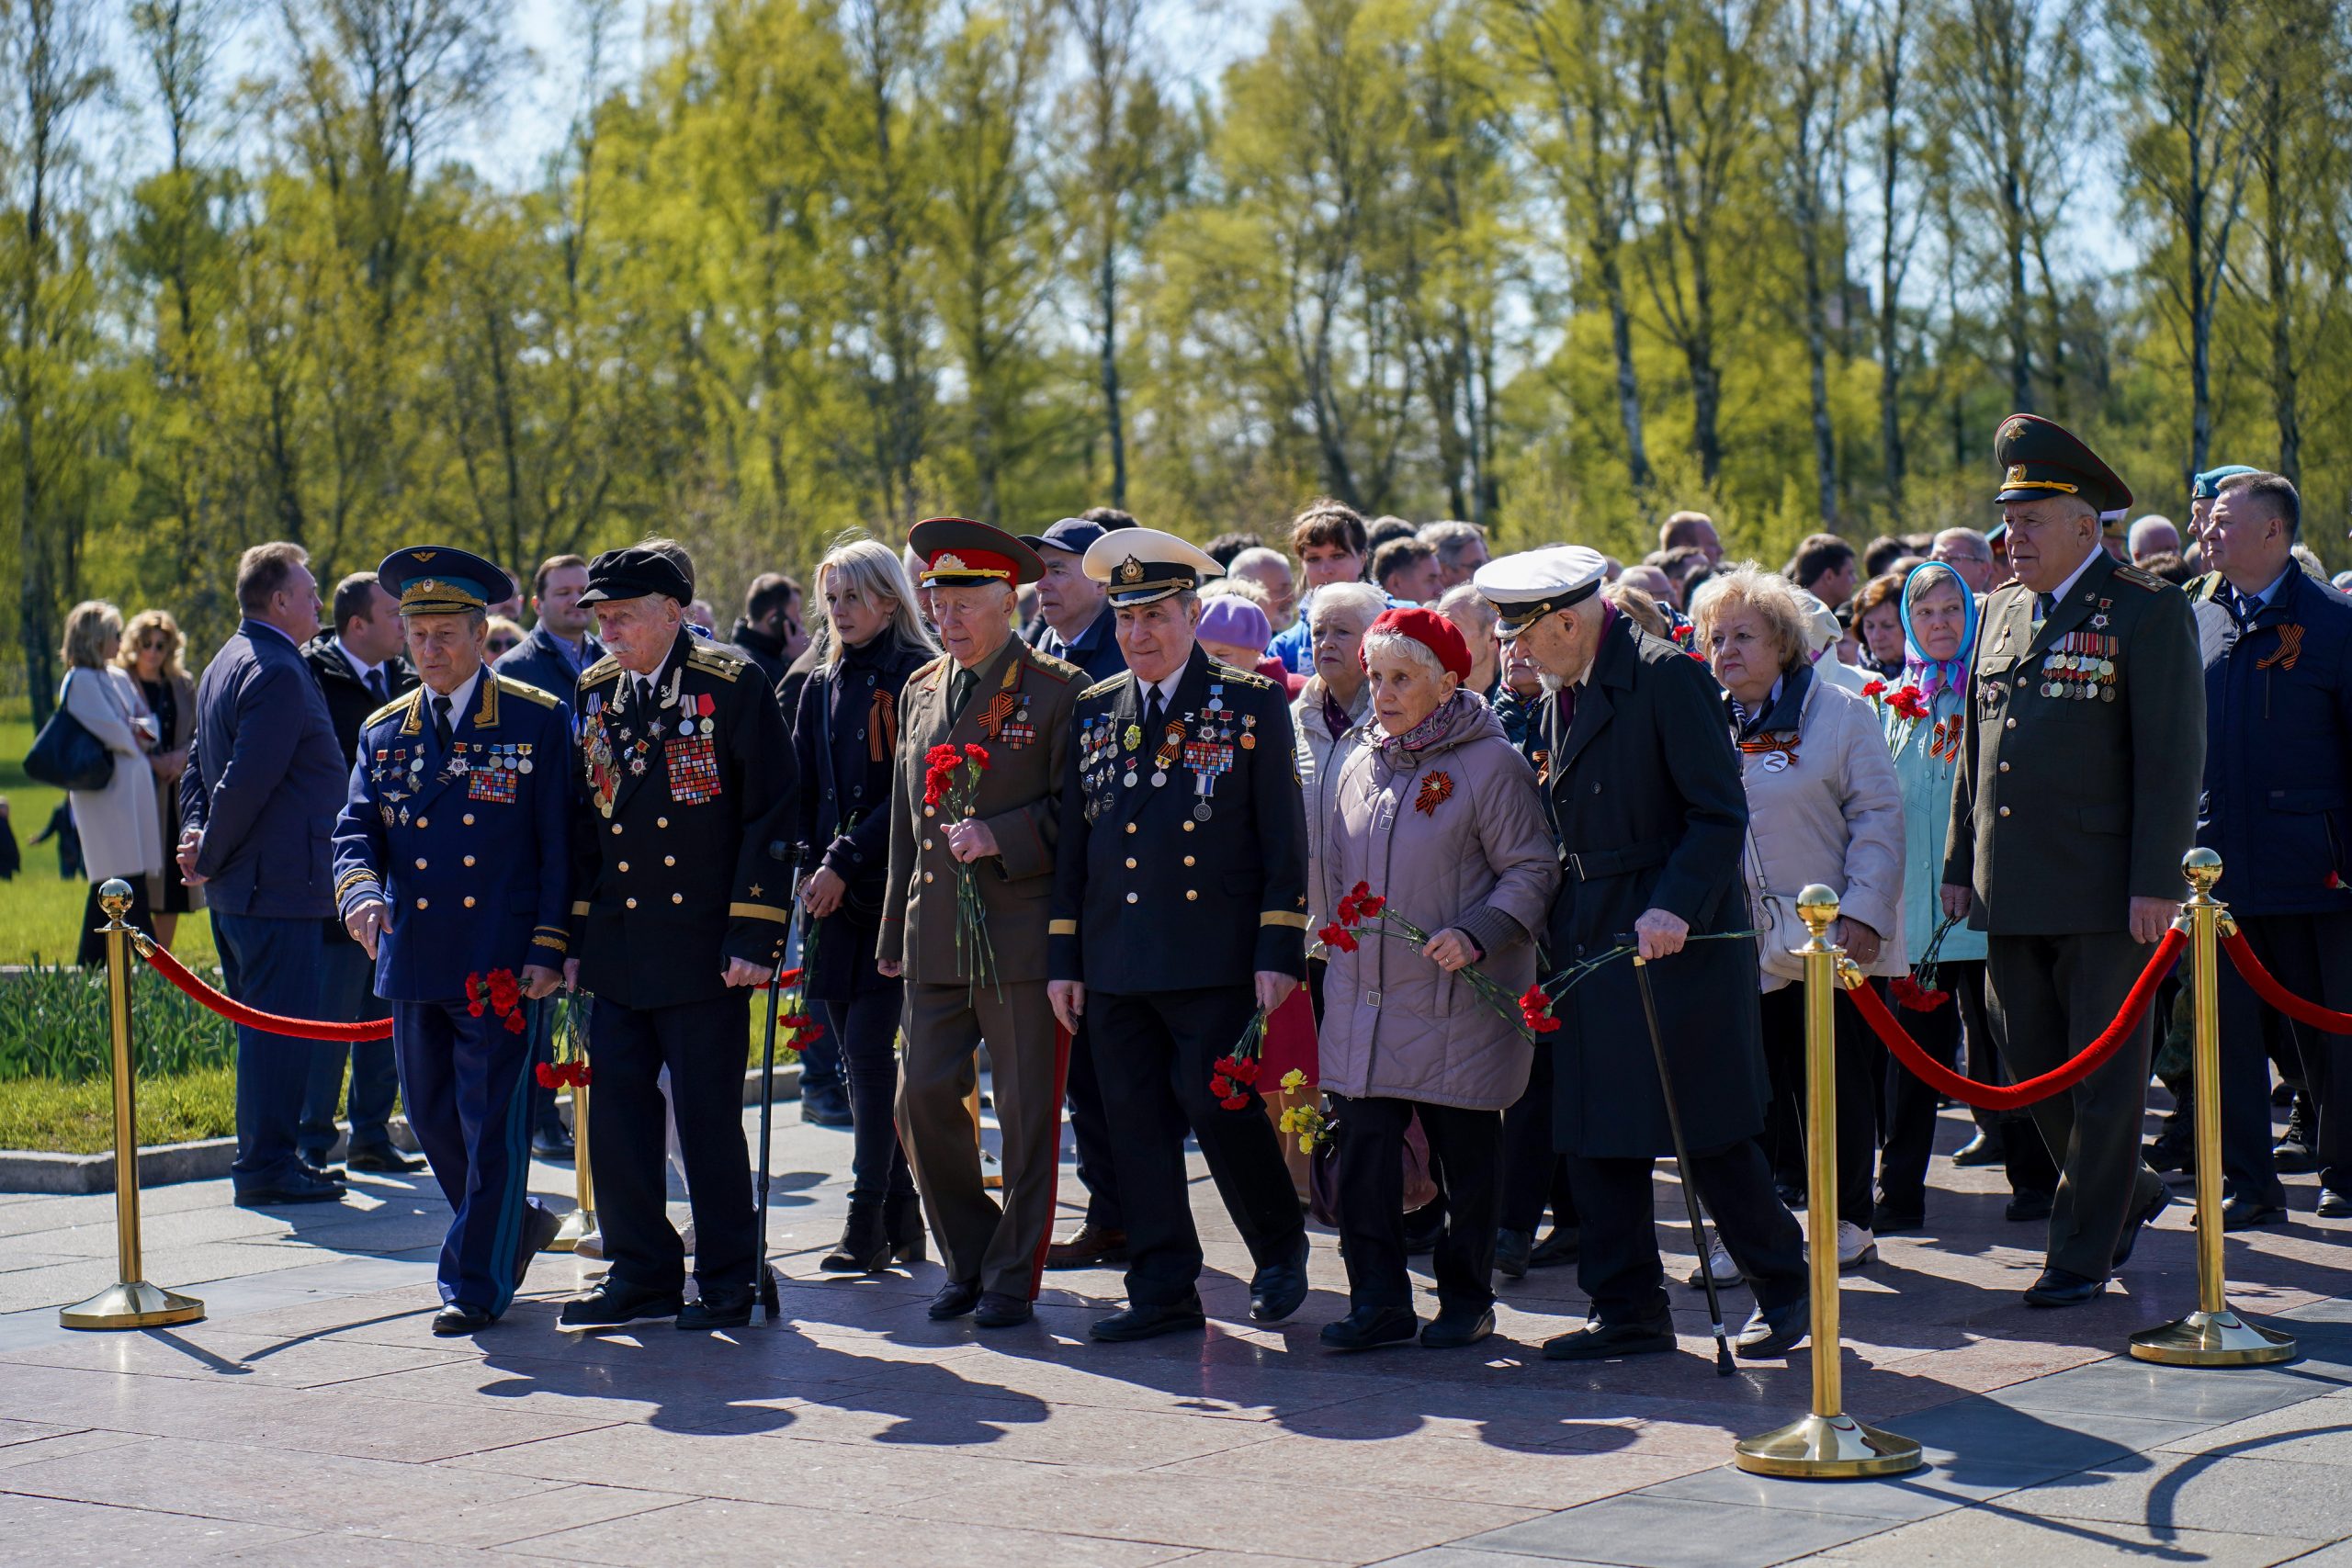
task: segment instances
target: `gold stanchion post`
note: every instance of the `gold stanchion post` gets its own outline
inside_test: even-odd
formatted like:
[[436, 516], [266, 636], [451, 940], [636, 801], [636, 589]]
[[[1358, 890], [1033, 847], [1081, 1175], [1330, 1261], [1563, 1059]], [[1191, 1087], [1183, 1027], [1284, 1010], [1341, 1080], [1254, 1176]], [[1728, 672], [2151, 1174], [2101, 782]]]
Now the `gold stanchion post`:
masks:
[[2190, 934], [2193, 1010], [2194, 1133], [2196, 1147], [2196, 1233], [2199, 1292], [2199, 1308], [2183, 1318], [2132, 1335], [2129, 1348], [2133, 1358], [2164, 1364], [2202, 1367], [2241, 1366], [2285, 1361], [2298, 1354], [2294, 1338], [2241, 1319], [2227, 1304], [2223, 1261], [2218, 997], [2219, 940], [2225, 928], [2234, 931], [2224, 904], [2211, 897], [2223, 867], [2216, 852], [2198, 847], [2183, 859], [2183, 873], [2193, 890], [2182, 911]]
[[589, 1086], [576, 1083], [572, 1088], [575, 1186], [576, 1208], [563, 1219], [556, 1235], [544, 1250], [550, 1252], [574, 1252], [582, 1239], [596, 1233], [598, 1226], [594, 1207], [589, 1128]]
[[1826, 940], [1838, 911], [1838, 897], [1825, 886], [1804, 888], [1796, 905], [1812, 935], [1804, 949], [1809, 1188], [1808, 1220], [1811, 1271], [1812, 1413], [1794, 1423], [1736, 1444], [1735, 1462], [1743, 1472], [1809, 1479], [1848, 1479], [1904, 1473], [1922, 1464], [1918, 1442], [1860, 1424], [1842, 1410], [1838, 1229], [1834, 1010], [1843, 952]]
[[156, 1287], [142, 1279], [134, 1065], [130, 1024], [130, 976], [132, 929], [123, 919], [132, 902], [132, 890], [125, 881], [111, 878], [100, 887], [99, 902], [109, 921], [106, 926], [113, 1074], [119, 1282], [82, 1303], [60, 1310], [60, 1325], [73, 1330], [120, 1330], [160, 1326], [198, 1321], [206, 1314], [202, 1301]]

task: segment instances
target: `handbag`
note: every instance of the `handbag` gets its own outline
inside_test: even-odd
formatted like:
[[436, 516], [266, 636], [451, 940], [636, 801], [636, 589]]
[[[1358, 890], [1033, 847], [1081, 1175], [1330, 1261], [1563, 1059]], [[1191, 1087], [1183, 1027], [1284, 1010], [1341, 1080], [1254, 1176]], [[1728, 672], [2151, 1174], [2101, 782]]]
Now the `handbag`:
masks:
[[[1407, 1125], [1401, 1154], [1403, 1171], [1402, 1213], [1410, 1213], [1427, 1206], [1439, 1196], [1440, 1189], [1431, 1172], [1428, 1141], [1416, 1115]], [[1340, 1224], [1339, 1162], [1340, 1140], [1337, 1135], [1317, 1145], [1310, 1158], [1310, 1215], [1318, 1222], [1337, 1230]], [[1332, 1118], [1335, 1135], [1345, 1112], [1342, 1109]]]
[[[40, 783], [68, 790], [85, 793], [103, 791], [111, 783], [116, 764], [115, 755], [69, 712], [61, 695], [59, 706], [36, 737], [23, 764], [26, 775]], [[74, 672], [68, 672], [68, 688]]]

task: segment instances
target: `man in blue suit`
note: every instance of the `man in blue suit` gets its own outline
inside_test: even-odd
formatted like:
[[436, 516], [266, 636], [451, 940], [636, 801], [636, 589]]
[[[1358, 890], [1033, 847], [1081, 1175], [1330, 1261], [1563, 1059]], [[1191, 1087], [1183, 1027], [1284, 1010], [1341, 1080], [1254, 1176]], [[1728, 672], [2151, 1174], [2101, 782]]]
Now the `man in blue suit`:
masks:
[[398, 550], [379, 568], [379, 582], [399, 600], [408, 650], [423, 685], [375, 712], [361, 728], [359, 755], [335, 835], [335, 895], [345, 926], [376, 962], [376, 994], [392, 1004], [395, 1051], [407, 1113], [454, 1214], [439, 1259], [436, 1336], [468, 1335], [488, 1326], [506, 1310], [530, 1260], [556, 1234], [557, 1216], [527, 1196], [533, 1044], [522, 1001], [545, 998], [557, 987], [567, 950], [571, 729], [568, 706], [548, 694], [485, 668], [486, 604], [508, 579], [481, 558], [445, 547]]
[[[326, 919], [334, 910], [328, 850], [347, 773], [328, 709], [300, 649], [319, 628], [320, 595], [301, 547], [278, 541], [248, 548], [240, 559], [235, 586], [243, 620], [203, 674], [197, 692], [197, 729], [181, 784], [178, 866], [188, 886], [206, 886], [229, 994], [264, 1011], [301, 1018], [320, 1018]], [[327, 1048], [241, 1026], [238, 1031], [237, 1098], [238, 1156], [232, 1168], [237, 1204], [250, 1206], [340, 1200], [345, 1189], [300, 1160], [296, 1133], [313, 1051]]]
[[[2265, 966], [2290, 990], [2335, 1010], [2352, 1010], [2352, 599], [2305, 575], [2290, 556], [2300, 534], [2300, 497], [2285, 477], [2247, 470], [2223, 479], [2200, 529], [2205, 559], [2214, 570], [2192, 592], [2203, 649], [2209, 731], [2197, 841], [2220, 852], [2224, 869], [2217, 889]], [[2317, 1103], [2322, 1216], [2352, 1216], [2352, 1038], [2319, 1033], [2270, 1012], [2227, 961], [2221, 968], [2222, 1169], [2231, 1191], [2222, 1213], [2227, 1231], [2285, 1221], [2285, 1195], [2270, 1146], [2269, 1041], [2279, 1039]]]
[[[537, 568], [530, 598], [536, 624], [525, 640], [497, 660], [493, 667], [497, 674], [523, 682], [569, 704], [582, 671], [605, 656], [605, 648], [593, 633], [593, 610], [579, 603], [589, 583], [586, 560], [575, 553], [549, 557]], [[569, 1161], [574, 1156], [574, 1142], [558, 1112], [552, 1087], [533, 1085], [532, 1150], [537, 1158]], [[535, 1062], [549, 1062], [553, 1005], [533, 1002], [527, 1009]], [[582, 997], [575, 1004], [585, 1008], [588, 999]]]

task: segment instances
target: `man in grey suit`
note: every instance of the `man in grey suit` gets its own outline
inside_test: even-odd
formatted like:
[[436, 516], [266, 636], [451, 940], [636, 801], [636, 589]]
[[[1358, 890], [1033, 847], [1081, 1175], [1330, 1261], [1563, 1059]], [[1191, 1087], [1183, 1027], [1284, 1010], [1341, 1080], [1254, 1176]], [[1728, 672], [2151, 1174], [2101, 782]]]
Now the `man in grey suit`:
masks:
[[[253, 547], [241, 558], [235, 584], [243, 621], [206, 670], [197, 692], [198, 725], [180, 795], [179, 870], [189, 886], [206, 886], [229, 994], [250, 1007], [288, 1017], [320, 1017], [326, 919], [334, 913], [330, 865], [332, 831], [345, 796], [349, 771], [325, 701], [300, 650], [319, 627], [320, 595], [302, 547], [282, 541]], [[238, 1156], [231, 1168], [239, 1206], [339, 1201], [344, 1187], [301, 1161], [295, 1141], [311, 1055], [323, 1046], [240, 1026], [237, 1067]]]

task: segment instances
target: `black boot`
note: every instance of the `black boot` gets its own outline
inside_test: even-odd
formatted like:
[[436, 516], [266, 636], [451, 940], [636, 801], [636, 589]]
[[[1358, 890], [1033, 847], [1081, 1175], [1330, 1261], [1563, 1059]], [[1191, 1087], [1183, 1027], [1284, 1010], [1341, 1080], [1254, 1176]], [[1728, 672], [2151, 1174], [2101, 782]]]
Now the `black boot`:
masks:
[[894, 1247], [886, 1233], [884, 1204], [880, 1200], [852, 1194], [842, 1242], [819, 1263], [825, 1272], [860, 1274], [876, 1272], [890, 1263]]
[[919, 1264], [927, 1260], [926, 1234], [919, 1195], [910, 1194], [903, 1197], [888, 1200], [885, 1204], [884, 1233], [891, 1250], [890, 1260], [903, 1264]]

